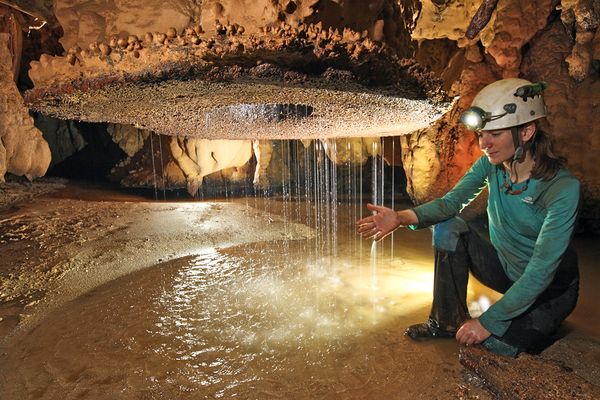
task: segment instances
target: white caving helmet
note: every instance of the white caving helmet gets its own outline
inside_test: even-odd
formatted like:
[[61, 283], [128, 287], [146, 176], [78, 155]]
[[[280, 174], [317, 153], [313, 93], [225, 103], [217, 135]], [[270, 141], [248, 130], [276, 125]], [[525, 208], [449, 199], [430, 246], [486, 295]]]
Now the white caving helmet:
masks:
[[514, 78], [510, 78], [497, 81], [486, 86], [475, 96], [470, 107], [461, 115], [460, 120], [468, 129], [479, 131], [506, 129], [511, 128], [516, 151], [514, 159], [520, 159], [523, 153], [522, 144], [519, 139], [517, 127], [521, 125], [546, 116], [546, 109], [541, 94], [549, 85], [545, 82], [533, 83], [524, 79]]

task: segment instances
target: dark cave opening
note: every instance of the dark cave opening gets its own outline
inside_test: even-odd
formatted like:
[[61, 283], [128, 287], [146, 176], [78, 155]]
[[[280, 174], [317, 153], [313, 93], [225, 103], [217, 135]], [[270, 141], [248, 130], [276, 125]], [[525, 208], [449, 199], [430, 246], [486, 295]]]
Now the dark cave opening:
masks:
[[[336, 164], [327, 157], [322, 140], [314, 140], [307, 146], [298, 140], [272, 140], [273, 156], [267, 168], [268, 185], [254, 185], [253, 180], [257, 167], [257, 158], [253, 153], [245, 168], [244, 175], [233, 182], [220, 170], [206, 176], [195, 195], [189, 195], [185, 181], [175, 182], [171, 177], [165, 177], [165, 169], [176, 164], [168, 149], [171, 137], [147, 132], [140, 141], [134, 154], [128, 155], [115, 141], [106, 123], [94, 123], [50, 118], [37, 114], [34, 118], [36, 125], [42, 132], [51, 149], [52, 160], [46, 176], [67, 179], [73, 185], [93, 186], [97, 188], [140, 195], [147, 199], [162, 200], [209, 199], [255, 197], [307, 198], [309, 191], [331, 192], [329, 201], [350, 202], [376, 202], [380, 204], [392, 204], [397, 199], [408, 199], [406, 175], [400, 161], [400, 146], [398, 138], [386, 138], [381, 140], [383, 156], [369, 157], [362, 164], [349, 162]], [[326, 185], [325, 189], [315, 187]]]
[[126, 153], [112, 140], [107, 131], [107, 124], [72, 121], [66, 121], [36, 116], [36, 125], [43, 133], [44, 138], [49, 144], [52, 156], [52, 160], [46, 175], [50, 177], [58, 177], [73, 180], [81, 180], [95, 182], [105, 182], [112, 168], [127, 157]]

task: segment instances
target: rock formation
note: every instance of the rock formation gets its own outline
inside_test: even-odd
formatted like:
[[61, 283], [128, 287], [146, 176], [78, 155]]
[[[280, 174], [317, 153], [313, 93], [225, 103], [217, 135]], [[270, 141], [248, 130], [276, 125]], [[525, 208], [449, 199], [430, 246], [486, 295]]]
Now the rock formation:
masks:
[[150, 135], [148, 131], [128, 125], [114, 124], [109, 124], [107, 129], [113, 140], [129, 157], [133, 156], [144, 147], [144, 143]]
[[[402, 61], [386, 46], [374, 43], [365, 34], [348, 29], [324, 29], [321, 23], [292, 28], [284, 22], [273, 27], [267, 26], [260, 35], [245, 35], [241, 25], [219, 25], [217, 36], [206, 36], [202, 27], [198, 25], [180, 32], [170, 27], [166, 33], [149, 32], [141, 39], [135, 35], [111, 38], [109, 42], [92, 42], [86, 50], [74, 45], [64, 57], [42, 56], [39, 62], [33, 62], [29, 74], [35, 86], [25, 97], [33, 109], [61, 118], [129, 124], [162, 134], [208, 138], [286, 138], [356, 136], [401, 134], [426, 126], [444, 111], [447, 104], [438, 102], [443, 98], [434, 80]], [[427, 91], [433, 99], [424, 95]]]
[[245, 176], [245, 170], [237, 171], [241, 168], [246, 165], [252, 155], [252, 143], [248, 140], [213, 140], [189, 138], [190, 139], [178, 138], [171, 138], [170, 143], [170, 147], [171, 153], [186, 177], [188, 184], [188, 193], [195, 195], [205, 176], [229, 168], [235, 168], [236, 173], [230, 175], [233, 180], [242, 180]]
[[598, 343], [592, 339], [588, 339], [580, 337], [568, 337], [561, 340], [546, 350], [539, 356], [534, 356], [527, 354], [521, 354], [515, 359], [494, 354], [484, 349], [480, 346], [461, 348], [459, 355], [460, 363], [471, 373], [479, 378], [481, 385], [494, 394], [496, 399], [529, 399], [550, 400], [575, 399], [590, 400], [600, 398], [600, 386], [598, 386], [598, 376], [600, 372], [597, 362], [598, 354]]
[[34, 120], [36, 127], [44, 134], [44, 138], [48, 144], [51, 152], [52, 158], [49, 168], [53, 167], [84, 148], [87, 143], [79, 130], [75, 125], [74, 121], [70, 120], [63, 120], [37, 115]]
[[[304, 87], [315, 97], [326, 103], [328, 90], [346, 89], [335, 94], [364, 92], [373, 96], [350, 101], [342, 96], [332, 96], [352, 107], [323, 115], [323, 104], [311, 111], [313, 120], [324, 115], [318, 127], [331, 138], [345, 135], [401, 135], [401, 162], [407, 174], [409, 191], [415, 202], [424, 202], [445, 192], [480, 154], [473, 136], [457, 124], [458, 117], [479, 89], [496, 79], [517, 76], [551, 83], [545, 95], [550, 116], [542, 127], [552, 135], [561, 154], [570, 158], [570, 167], [584, 184], [584, 218], [600, 218], [600, 181], [593, 157], [597, 149], [600, 53], [599, 4], [591, 0], [478, 1], [466, 0], [370, 0], [366, 2], [314, 0], [257, 1], [223, 0], [198, 1], [180, 0], [165, 5], [152, 2], [137, 4], [122, 0], [102, 4], [80, 0], [56, 0], [51, 14], [46, 0], [19, 2], [23, 10], [60, 24], [65, 32], [60, 41], [67, 50], [62, 57], [42, 56], [29, 73], [36, 86], [26, 96], [31, 105], [56, 113], [52, 107], [62, 103], [64, 117], [107, 122], [106, 114], [112, 115], [112, 121], [171, 135], [190, 135], [191, 129], [202, 130], [201, 136], [212, 139], [237, 138], [260, 140], [282, 137], [267, 129], [258, 129], [247, 137], [240, 136], [245, 130], [205, 125], [212, 115], [246, 115], [226, 101], [211, 110], [191, 95], [194, 85], [186, 88], [185, 84], [162, 91], [150, 91], [153, 82], [197, 78], [211, 83], [204, 89], [234, 98], [239, 90], [231, 84], [246, 82], [242, 89], [272, 110], [288, 104], [307, 108], [308, 102], [288, 101], [295, 96], [310, 100], [310, 95], [292, 91]], [[437, 99], [443, 88], [450, 97], [460, 96], [447, 114], [415, 118], [424, 124], [403, 124], [378, 111], [391, 109], [389, 104], [379, 103], [378, 88], [401, 81], [410, 82]], [[297, 117], [286, 121], [296, 129], [290, 137], [319, 137], [316, 127]], [[126, 97], [142, 96], [147, 106], [141, 109], [127, 104]], [[203, 110], [204, 120], [177, 117], [196, 108]], [[374, 129], [379, 118], [394, 124], [393, 130]], [[143, 91], [118, 84], [150, 83]], [[85, 92], [101, 88], [106, 91], [104, 96], [85, 96]], [[116, 87], [123, 89], [119, 102], [105, 100], [115, 95]], [[418, 103], [410, 102], [405, 104], [414, 112]], [[292, 90], [279, 98], [281, 88]], [[88, 107], [67, 107], [71, 104], [84, 104]], [[369, 110], [362, 115], [355, 111], [363, 109]], [[262, 110], [260, 115], [275, 115]], [[188, 125], [175, 123], [186, 119]], [[336, 118], [347, 125], [334, 123]]]
[[0, 162], [0, 182], [4, 182], [4, 177], [7, 172], [17, 175], [24, 175], [30, 180], [44, 175], [50, 163], [51, 157], [50, 150], [40, 131], [35, 127], [21, 96], [15, 84], [13, 74], [13, 58], [9, 47], [10, 35], [6, 33], [0, 33]]

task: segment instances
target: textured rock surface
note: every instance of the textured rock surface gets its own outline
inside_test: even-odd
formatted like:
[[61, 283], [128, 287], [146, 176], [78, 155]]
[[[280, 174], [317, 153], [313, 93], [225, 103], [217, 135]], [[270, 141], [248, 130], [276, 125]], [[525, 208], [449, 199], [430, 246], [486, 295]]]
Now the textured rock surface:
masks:
[[34, 121], [37, 128], [43, 133], [44, 137], [48, 144], [52, 155], [52, 159], [49, 168], [63, 161], [85, 147], [86, 142], [78, 128], [75, 125], [74, 121], [68, 121], [47, 117], [43, 115], [36, 115]]
[[[196, 194], [205, 176], [229, 168], [240, 168], [246, 165], [252, 155], [252, 142], [249, 140], [218, 140], [171, 138], [170, 143], [170, 149], [173, 156], [186, 177], [188, 184], [188, 192], [193, 195]], [[241, 169], [238, 173], [230, 174], [232, 181], [245, 179], [245, 170]]]
[[12, 68], [12, 57], [8, 45], [10, 39], [9, 34], [0, 33], [0, 181], [4, 182], [4, 175], [8, 172], [18, 175], [24, 175], [30, 180], [44, 175], [49, 165], [51, 157], [48, 145], [43, 138], [41, 132], [35, 127], [21, 96], [17, 89], [13, 79]]
[[145, 1], [118, 0], [100, 3], [81, 0], [56, 0], [54, 6], [55, 14], [66, 32], [60, 43], [67, 49], [75, 45], [85, 48], [93, 41], [108, 41], [113, 34], [125, 37], [132, 34], [142, 35], [146, 32], [166, 32], [169, 27], [179, 32], [191, 25], [198, 24], [209, 34], [216, 34], [215, 20], [225, 24], [237, 24], [244, 27], [245, 33], [250, 34], [258, 33], [261, 27], [278, 24], [284, 22], [294, 28], [305, 22], [322, 22], [325, 28], [331, 27], [342, 29], [347, 26], [361, 32], [366, 31], [372, 40], [385, 40], [399, 46], [401, 42], [406, 46], [409, 38], [408, 31], [416, 6], [414, 1], [403, 1], [399, 4], [392, 0], [370, 0], [366, 1], [346, 0], [329, 1], [309, 0], [288, 0], [280, 1], [258, 0], [254, 1], [242, 0], [209, 0], [205, 1], [179, 0], [165, 3], [157, 0]]
[[21, 59], [20, 55], [22, 51], [23, 43], [23, 33], [21, 27], [23, 20], [20, 13], [6, 6], [0, 4], [0, 32], [5, 32], [9, 33], [9, 47], [13, 56], [12, 59], [12, 71], [14, 79], [17, 79], [20, 68]]
[[322, 141], [327, 155], [332, 161], [338, 165], [343, 165], [348, 163], [355, 164], [364, 165], [370, 157], [375, 157], [381, 153], [381, 142], [379, 138], [359, 138], [349, 139], [344, 138], [342, 139], [330, 139]]
[[481, 384], [500, 399], [560, 400], [565, 399], [598, 399], [600, 395], [600, 371], [598, 361], [600, 354], [600, 344], [592, 340], [579, 337], [569, 336], [557, 342], [539, 356], [523, 354], [514, 359], [493, 354], [478, 346], [461, 348], [459, 356], [461, 364], [474, 374], [481, 379]]
[[421, 10], [414, 30], [412, 34], [412, 38], [419, 41], [440, 39], [444, 38], [456, 41], [463, 45], [467, 42], [465, 35], [469, 23], [475, 14], [481, 2], [476, 0], [452, 1], [441, 1], [423, 0]]
[[494, 59], [501, 72], [503, 78], [515, 77], [519, 75], [522, 58], [522, 49], [525, 44], [529, 43], [534, 36], [546, 26], [548, 17], [553, 8], [551, 0], [537, 0], [525, 2], [512, 1], [506, 2], [499, 2], [496, 11], [496, 19], [486, 31], [480, 34], [480, 40], [485, 49]]
[[[129, 157], [113, 170], [110, 179], [118, 181], [124, 186], [137, 187], [156, 187], [160, 190], [187, 187], [191, 195], [195, 195], [204, 182], [209, 186], [236, 183], [240, 186], [246, 185], [250, 179], [249, 174], [253, 173], [252, 182], [255, 188], [268, 189], [270, 185], [278, 186], [282, 184], [282, 176], [289, 176], [290, 163], [296, 163], [299, 170], [305, 170], [306, 151], [313, 152], [323, 149], [325, 155], [339, 166], [354, 164], [365, 165], [369, 158], [380, 155], [382, 148], [381, 138], [350, 138], [306, 140], [296, 143], [292, 141], [254, 140], [215, 140], [175, 137], [154, 134], [147, 131], [121, 125], [109, 125], [108, 131]], [[389, 141], [386, 159], [388, 164], [401, 165], [401, 147], [399, 141], [396, 149]], [[396, 155], [390, 154], [395, 148]], [[277, 161], [271, 164], [273, 157]]]
[[267, 172], [273, 153], [273, 145], [272, 141], [266, 140], [253, 140], [253, 151], [256, 158], [257, 165], [255, 171], [253, 179], [253, 183], [256, 187], [263, 188], [267, 188], [270, 182], [268, 178]]
[[32, 109], [57, 117], [97, 122], [110, 122], [135, 125], [162, 134], [192, 136], [204, 138], [287, 138], [385, 135], [402, 134], [427, 126], [446, 110], [447, 104], [437, 82], [410, 62], [404, 62], [385, 46], [376, 44], [357, 31], [325, 29], [320, 23], [292, 29], [284, 23], [257, 36], [239, 34], [241, 28], [236, 25], [218, 28], [236, 35], [197, 36], [198, 26], [178, 36], [175, 29], [149, 35], [143, 41], [134, 36], [105, 43], [93, 42], [86, 51], [74, 46], [65, 57], [42, 56], [39, 62], [34, 62], [29, 74], [36, 87], [26, 95]]
[[576, 81], [580, 82], [586, 79], [591, 72], [593, 59], [600, 60], [600, 57], [595, 49], [597, 46], [597, 41], [594, 37], [597, 33], [598, 28], [600, 21], [600, 5], [598, 1], [590, 0], [567, 0], [562, 2], [562, 8], [561, 19], [566, 28], [571, 32], [575, 39], [575, 43], [572, 48], [571, 53], [565, 60], [569, 66], [569, 73]]
[[545, 97], [549, 115], [546, 128], [552, 135], [555, 140], [558, 152], [569, 159], [569, 167], [583, 183], [584, 206], [583, 211], [583, 218], [600, 219], [600, 171], [596, 166], [596, 155], [600, 149], [599, 135], [600, 131], [600, 116], [598, 109], [600, 102], [600, 77], [597, 72], [580, 83], [570, 77], [569, 72], [563, 62], [571, 50], [570, 37], [560, 20], [555, 20], [547, 27], [545, 34], [532, 43], [526, 57], [524, 71], [534, 79], [547, 78], [551, 85]]
[[198, 7], [194, 1], [181, 0], [169, 2], [165, 2], [157, 0], [140, 2], [142, 1], [121, 0], [106, 2], [94, 2], [78, 0], [54, 0], [54, 12], [65, 32], [61, 42], [65, 49], [78, 45], [84, 48], [94, 41], [106, 41], [114, 34], [120, 34], [126, 37], [130, 34], [142, 34], [148, 31], [160, 31], [165, 32], [170, 26], [181, 30], [191, 23], [194, 15], [198, 13]]
[[133, 127], [129, 125], [109, 124], [107, 128], [108, 132], [111, 136], [114, 142], [118, 144], [121, 149], [130, 157], [134, 155], [143, 148], [145, 140], [149, 137], [150, 133], [146, 130]]

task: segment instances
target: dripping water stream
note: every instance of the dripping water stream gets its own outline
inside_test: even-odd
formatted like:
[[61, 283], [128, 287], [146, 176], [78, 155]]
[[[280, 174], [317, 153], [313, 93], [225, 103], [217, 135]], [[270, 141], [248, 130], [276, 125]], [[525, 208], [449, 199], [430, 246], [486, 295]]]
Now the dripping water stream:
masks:
[[150, 132], [150, 147], [151, 149], [150, 154], [152, 165], [153, 178], [154, 198], [156, 200], [158, 200], [158, 196], [157, 181], [156, 174], [155, 157], [153, 139], [153, 132]]

